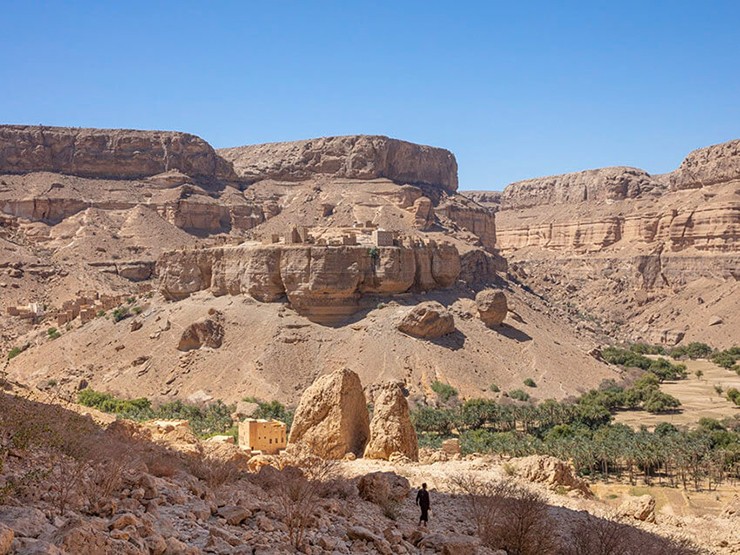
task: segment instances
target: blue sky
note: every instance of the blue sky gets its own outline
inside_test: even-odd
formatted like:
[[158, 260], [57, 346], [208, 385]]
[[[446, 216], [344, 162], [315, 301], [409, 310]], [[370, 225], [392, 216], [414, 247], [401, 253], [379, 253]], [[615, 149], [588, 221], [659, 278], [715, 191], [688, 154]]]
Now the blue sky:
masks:
[[354, 133], [381, 134], [451, 149], [458, 159], [461, 188], [498, 189], [517, 179], [611, 165], [634, 165], [658, 174], [675, 168], [691, 149], [740, 137], [740, 1], [543, 1], [539, 2], [335, 1], [212, 1], [42, 2], [5, 0], [0, 11], [0, 123], [183, 130], [199, 135], [216, 147]]

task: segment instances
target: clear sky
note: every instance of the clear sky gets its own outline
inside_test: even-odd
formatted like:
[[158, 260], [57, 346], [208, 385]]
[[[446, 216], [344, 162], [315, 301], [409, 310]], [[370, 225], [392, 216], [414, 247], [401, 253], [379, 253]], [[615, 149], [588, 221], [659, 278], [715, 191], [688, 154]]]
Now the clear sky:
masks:
[[634, 165], [656, 174], [674, 169], [691, 149], [740, 137], [740, 0], [651, 1], [411, 1], [151, 1], [3, 1], [0, 10], [0, 123], [180, 130], [197, 134], [217, 147], [345, 134], [381, 134], [451, 149], [458, 159], [461, 189], [498, 189], [518, 179], [610, 165]]

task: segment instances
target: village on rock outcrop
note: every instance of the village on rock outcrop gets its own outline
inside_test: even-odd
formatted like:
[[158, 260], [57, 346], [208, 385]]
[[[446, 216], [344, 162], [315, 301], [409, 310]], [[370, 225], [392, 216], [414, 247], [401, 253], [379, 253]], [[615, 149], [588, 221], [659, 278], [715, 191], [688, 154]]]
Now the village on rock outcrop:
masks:
[[[0, 344], [0, 541], [0, 554], [123, 553], [182, 554], [211, 553], [680, 554], [740, 551], [738, 519], [740, 360], [740, 140], [695, 151], [672, 173], [656, 176], [635, 168], [607, 168], [513, 183], [502, 192], [459, 192], [456, 158], [450, 151], [379, 136], [336, 137], [218, 149], [188, 133], [2, 125], [0, 134]], [[432, 493], [430, 527], [419, 527], [415, 493], [424, 482]]]

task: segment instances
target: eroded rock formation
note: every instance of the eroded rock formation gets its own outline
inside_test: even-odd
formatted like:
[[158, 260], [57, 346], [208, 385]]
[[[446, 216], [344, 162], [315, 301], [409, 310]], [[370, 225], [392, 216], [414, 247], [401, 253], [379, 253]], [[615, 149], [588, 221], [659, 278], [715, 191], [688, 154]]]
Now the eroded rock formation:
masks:
[[360, 136], [329, 137], [300, 141], [245, 146], [218, 150], [219, 155], [233, 163], [235, 170], [241, 177], [253, 182], [266, 179], [290, 181], [300, 181], [315, 176], [330, 176], [365, 180], [379, 178], [387, 178], [398, 183], [422, 184], [436, 186], [453, 193], [457, 188], [457, 164], [453, 153], [443, 149], [410, 143], [382, 136]]
[[638, 197], [661, 187], [660, 183], [643, 170], [627, 167], [610, 167], [560, 175], [525, 180], [510, 184], [501, 195], [501, 205], [504, 210], [520, 209], [541, 205], [570, 204], [590, 201], [619, 200]]
[[401, 386], [397, 383], [387, 383], [375, 389], [375, 393], [373, 405], [373, 417], [370, 424], [370, 439], [364, 451], [365, 458], [380, 459], [388, 460], [392, 453], [400, 453], [414, 461], [418, 460], [418, 443], [416, 433], [410, 419], [409, 408]]
[[196, 136], [178, 132], [123, 130], [11, 125], [1, 125], [0, 130], [0, 173], [52, 172], [87, 177], [109, 177], [119, 179], [137, 178], [156, 175], [170, 170], [177, 170], [195, 178], [235, 177], [229, 164], [219, 157], [208, 143]]
[[348, 452], [360, 457], [370, 436], [369, 418], [365, 397], [359, 376], [347, 368], [320, 377], [304, 392], [296, 410], [290, 433], [289, 444], [300, 444], [316, 455], [326, 459], [342, 459]]
[[330, 247], [311, 245], [248, 245], [166, 253], [159, 261], [160, 290], [166, 298], [173, 300], [182, 299], [197, 291], [209, 289], [216, 295], [232, 295], [247, 294], [262, 302], [272, 302], [286, 297], [296, 311], [320, 322], [330, 323], [341, 320], [359, 309], [361, 296], [367, 294], [389, 295], [402, 293], [413, 288], [421, 290], [449, 287], [456, 281], [460, 270], [460, 259], [455, 247], [447, 244], [437, 243], [415, 247], [377, 247], [377, 256], [365, 246]]
[[224, 336], [224, 330], [222, 325], [215, 316], [211, 318], [205, 318], [193, 323], [184, 330], [179, 341], [177, 348], [181, 351], [187, 351], [204, 347], [215, 348], [219, 348], [222, 344]]
[[677, 170], [664, 176], [672, 189], [677, 190], [707, 187], [713, 185], [733, 180], [740, 179], [740, 139], [715, 145], [692, 151], [683, 161]]

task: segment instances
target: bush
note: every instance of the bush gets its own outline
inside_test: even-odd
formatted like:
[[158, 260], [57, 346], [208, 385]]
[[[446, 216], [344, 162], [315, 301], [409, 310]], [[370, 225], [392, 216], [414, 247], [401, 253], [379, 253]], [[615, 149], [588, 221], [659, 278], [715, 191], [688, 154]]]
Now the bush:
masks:
[[668, 394], [662, 392], [658, 390], [654, 390], [649, 393], [643, 404], [643, 408], [648, 412], [655, 414], [674, 411], [681, 406], [680, 400]]
[[537, 387], [536, 383], [535, 382], [532, 378], [527, 378], [523, 381], [524, 385], [525, 385], [532, 388]]
[[59, 338], [61, 335], [59, 331], [58, 331], [56, 327], [51, 327], [47, 329], [47, 336], [52, 340]]
[[489, 387], [490, 391], [496, 393], [500, 392], [500, 388], [495, 384], [491, 384]]
[[458, 395], [458, 392], [455, 388], [448, 384], [435, 380], [430, 385], [431, 389], [435, 392], [443, 403], [447, 403], [449, 400]]
[[417, 432], [430, 432], [445, 435], [450, 434], [453, 425], [452, 416], [449, 410], [445, 409], [439, 409], [423, 406], [415, 408], [411, 413], [411, 420]]
[[118, 322], [122, 320], [131, 316], [131, 314], [128, 307], [124, 306], [123, 307], [119, 307], [113, 310], [112, 317], [114, 322]]
[[736, 388], [729, 388], [726, 394], [727, 399], [735, 404], [735, 405], [740, 406], [740, 391]]
[[635, 353], [642, 355], [661, 355], [666, 354], [665, 347], [658, 345], [651, 345], [644, 343], [637, 343], [630, 345], [629, 350]]
[[513, 399], [521, 401], [527, 401], [531, 398], [529, 394], [520, 389], [516, 389], [508, 392], [508, 396]]
[[735, 369], [738, 358], [740, 358], [740, 348], [734, 346], [733, 348], [716, 353], [711, 358], [712, 362], [726, 369], [730, 370]]
[[9, 352], [6, 359], [10, 360], [14, 358], [23, 352], [23, 349], [18, 347], [13, 347]]
[[677, 347], [671, 350], [669, 354], [674, 358], [688, 358], [693, 360], [701, 358], [708, 358], [713, 353], [713, 349], [707, 344], [699, 342], [693, 342], [686, 345]]

